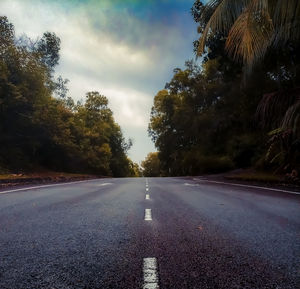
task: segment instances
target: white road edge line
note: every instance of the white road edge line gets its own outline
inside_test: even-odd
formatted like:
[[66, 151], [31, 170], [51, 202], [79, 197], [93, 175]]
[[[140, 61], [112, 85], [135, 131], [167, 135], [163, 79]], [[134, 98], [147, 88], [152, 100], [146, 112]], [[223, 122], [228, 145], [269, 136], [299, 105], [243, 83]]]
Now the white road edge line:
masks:
[[145, 199], [148, 200], [150, 199], [149, 193], [148, 195], [147, 193]]
[[142, 288], [145, 289], [159, 289], [158, 279], [157, 264], [157, 259], [152, 257], [148, 257], [150, 258], [144, 258], [143, 261], [143, 273], [144, 283]]
[[102, 184], [97, 185], [99, 186], [105, 186], [113, 184], [111, 183], [104, 183]]
[[[38, 186], [29, 187], [25, 188], [16, 189], [3, 191], [0, 191], [0, 194], [4, 194], [12, 192], [25, 191], [35, 189], [45, 188], [59, 186], [74, 184], [76, 184], [84, 182], [89, 182], [97, 180], [100, 180], [98, 179], [92, 179], [94, 180], [89, 180], [79, 181], [64, 183], [53, 184]], [[100, 185], [106, 185], [111, 184], [113, 183], [105, 183], [103, 184]]]
[[144, 220], [147, 221], [152, 221], [152, 216], [151, 209], [145, 209], [145, 216]]
[[185, 186], [198, 186], [198, 184], [196, 184], [184, 183]]
[[300, 195], [300, 192], [295, 192], [287, 190], [271, 188], [258, 186], [250, 185], [246, 185], [234, 183], [229, 183], [217, 181], [213, 181], [200, 179], [194, 179], [197, 181], [212, 183], [221, 184], [236, 186], [243, 187], [251, 188], [260, 189], [271, 191], [282, 192], [293, 194]]

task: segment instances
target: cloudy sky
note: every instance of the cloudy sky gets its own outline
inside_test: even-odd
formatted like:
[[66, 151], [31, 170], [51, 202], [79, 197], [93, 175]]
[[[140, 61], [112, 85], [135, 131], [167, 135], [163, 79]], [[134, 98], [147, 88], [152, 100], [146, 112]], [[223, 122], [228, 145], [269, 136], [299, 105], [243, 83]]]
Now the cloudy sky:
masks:
[[110, 107], [113, 111], [115, 119], [120, 125], [126, 138], [132, 137], [134, 144], [128, 155], [135, 161], [139, 162], [144, 159], [148, 152], [155, 151], [154, 145], [148, 136], [147, 130], [153, 98], [158, 91], [164, 88], [165, 83], [170, 80], [174, 68], [183, 67], [185, 60], [193, 58], [193, 49], [192, 42], [197, 38], [196, 27], [190, 14], [190, 8], [195, 0], [0, 0], [0, 15], [6, 15], [15, 26], [16, 34], [20, 35], [24, 33], [33, 38], [39, 37], [46, 31], [54, 32], [61, 38], [61, 59], [56, 73], [70, 80], [68, 87], [70, 96], [77, 100], [84, 98], [86, 92], [96, 90], [108, 97]]

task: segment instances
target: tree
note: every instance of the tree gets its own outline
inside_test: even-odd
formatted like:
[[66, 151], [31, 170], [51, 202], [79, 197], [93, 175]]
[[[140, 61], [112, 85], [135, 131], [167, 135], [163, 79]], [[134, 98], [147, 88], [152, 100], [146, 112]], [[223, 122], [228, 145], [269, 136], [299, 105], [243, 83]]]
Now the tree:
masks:
[[144, 161], [143, 160], [141, 164], [143, 171], [143, 175], [146, 177], [157, 177], [161, 176], [161, 174], [160, 161], [158, 156], [158, 152], [153, 152], [148, 154]]
[[59, 63], [59, 58], [60, 58], [59, 54], [60, 48], [60, 39], [53, 33], [49, 32], [45, 32], [42, 37], [37, 43], [35, 49], [39, 54], [41, 58], [41, 62], [46, 66], [48, 67], [50, 71], [53, 71], [54, 67]]
[[211, 0], [203, 7], [200, 5], [199, 9], [201, 9], [200, 13], [196, 14], [198, 22], [207, 23], [204, 27], [200, 25], [198, 30], [202, 35], [199, 42], [198, 53], [200, 56], [204, 51], [206, 42], [209, 37], [217, 33], [223, 33], [226, 37], [225, 50], [236, 60], [241, 60], [250, 67], [254, 64], [261, 61], [270, 47], [283, 47], [290, 41], [299, 41], [300, 31], [300, 2], [296, 0]]
[[296, 0], [285, 1], [281, 0], [256, 0], [234, 1], [221, 0], [217, 1], [209, 1], [205, 6], [198, 0], [194, 5], [192, 11], [195, 20], [199, 25], [199, 31], [202, 35], [196, 45], [199, 55], [203, 54], [206, 46], [209, 58], [216, 50], [213, 44], [217, 38], [224, 40], [224, 50], [236, 61], [244, 62], [244, 68], [247, 72], [247, 76], [241, 86], [247, 86], [254, 74], [260, 74], [263, 78], [261, 95], [256, 114], [262, 129], [271, 129], [267, 157], [273, 164], [277, 163], [280, 168], [295, 168], [299, 154], [299, 134], [297, 129], [299, 116], [299, 85], [300, 59], [297, 52], [300, 47], [300, 2]]
[[127, 143], [124, 138], [119, 125], [115, 123], [112, 112], [108, 107], [108, 99], [96, 91], [86, 93], [86, 100], [84, 104], [78, 104], [75, 111], [75, 124], [74, 128], [78, 145], [81, 151], [85, 153], [85, 161], [90, 169], [95, 170], [104, 175], [111, 175], [118, 177], [122, 177], [130, 175], [130, 162], [127, 156], [127, 152], [131, 145], [130, 141]]
[[270, 161], [270, 163], [277, 165], [277, 171], [283, 170], [289, 172], [295, 169], [298, 171], [300, 170], [300, 87], [296, 88], [292, 88], [282, 91], [265, 94], [258, 107], [257, 114], [257, 118], [261, 126], [270, 130], [269, 135], [270, 137], [268, 150], [265, 158]]
[[15, 33], [14, 32], [14, 28], [13, 24], [9, 22], [6, 16], [0, 16], [0, 54], [3, 58], [4, 53], [6, 52], [7, 48], [12, 46], [14, 42]]
[[31, 163], [40, 145], [38, 138], [39, 126], [36, 125], [35, 112], [37, 107], [46, 103], [51, 93], [51, 89], [44, 84], [51, 82], [47, 69], [39, 60], [36, 55], [23, 46], [17, 46], [15, 42], [13, 25], [9, 23], [6, 17], [0, 17], [1, 46], [0, 63], [1, 70], [0, 75], [0, 128], [1, 138], [0, 142], [1, 150], [0, 161], [6, 165], [13, 167], [18, 167], [23, 166], [26, 162]]
[[139, 164], [132, 162], [134, 161], [129, 160], [129, 164], [130, 174], [127, 176], [134, 177], [141, 177], [142, 175], [142, 170], [139, 165]]
[[115, 122], [112, 112], [108, 106], [108, 99], [97, 91], [87, 92], [85, 102], [75, 104], [71, 97], [67, 96], [67, 81], [61, 77], [54, 79], [54, 69], [59, 60], [60, 40], [54, 33], [46, 32], [41, 39], [34, 42], [24, 34], [21, 38], [15, 38], [14, 27], [3, 15], [0, 19], [0, 133], [0, 169], [17, 171], [24, 170], [38, 170], [42, 167], [53, 170], [90, 173], [109, 176], [131, 176], [137, 174], [137, 168], [128, 157], [127, 153], [133, 142], [125, 141], [120, 126]]

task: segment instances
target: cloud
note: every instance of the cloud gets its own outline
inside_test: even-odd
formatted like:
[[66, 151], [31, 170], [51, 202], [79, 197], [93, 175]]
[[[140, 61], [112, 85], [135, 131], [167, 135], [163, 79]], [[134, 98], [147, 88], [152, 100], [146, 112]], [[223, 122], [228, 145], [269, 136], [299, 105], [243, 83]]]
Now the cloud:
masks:
[[14, 25], [18, 35], [25, 33], [32, 38], [40, 37], [46, 31], [55, 32], [62, 40], [60, 64], [57, 68], [57, 74], [69, 79], [70, 96], [77, 100], [83, 98], [86, 92], [96, 90], [108, 97], [116, 120], [120, 125], [127, 137], [131, 136], [137, 141], [131, 152], [132, 159], [140, 162], [142, 153], [146, 156], [149, 151], [153, 151], [154, 147], [147, 136], [147, 129], [153, 97], [171, 77], [173, 68], [183, 65], [185, 60], [192, 57], [192, 42], [196, 37], [196, 30], [188, 11], [186, 0], [162, 1], [147, 0], [143, 1], [99, 0], [72, 1], [44, 0], [0, 0], [0, 10]]
[[112, 87], [103, 83], [99, 80], [95, 79], [91, 79], [80, 76], [82, 75], [70, 74], [73, 84], [70, 88], [70, 95], [78, 94], [80, 96], [76, 99], [79, 100], [84, 99], [85, 95], [87, 91], [98, 91], [102, 94], [108, 97], [109, 103], [109, 107], [111, 107], [114, 113], [114, 116], [117, 122], [124, 128], [133, 127], [131, 128], [139, 127], [144, 129], [147, 127], [149, 118], [150, 110], [152, 103], [152, 96], [150, 95], [144, 94], [139, 91], [124, 88], [120, 89]]

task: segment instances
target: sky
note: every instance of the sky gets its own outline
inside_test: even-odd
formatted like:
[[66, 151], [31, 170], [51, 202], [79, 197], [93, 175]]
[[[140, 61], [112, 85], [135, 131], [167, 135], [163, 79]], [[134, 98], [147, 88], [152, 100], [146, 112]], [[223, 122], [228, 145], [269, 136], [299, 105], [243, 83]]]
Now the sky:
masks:
[[97, 91], [107, 97], [115, 119], [120, 126], [126, 139], [131, 138], [134, 146], [129, 150], [129, 156], [133, 161], [140, 163], [148, 153], [156, 150], [147, 132], [151, 109], [154, 97], [172, 77], [173, 69], [177, 67], [183, 67], [186, 60], [194, 58], [193, 49], [193, 42], [197, 37], [197, 29], [190, 13], [194, 0], [0, 0], [0, 15], [5, 15], [14, 24], [17, 36], [24, 34], [34, 39], [43, 35], [45, 31], [55, 32], [61, 40], [60, 63], [56, 69], [56, 74], [68, 79], [69, 95], [76, 101], [83, 99], [88, 91]]

